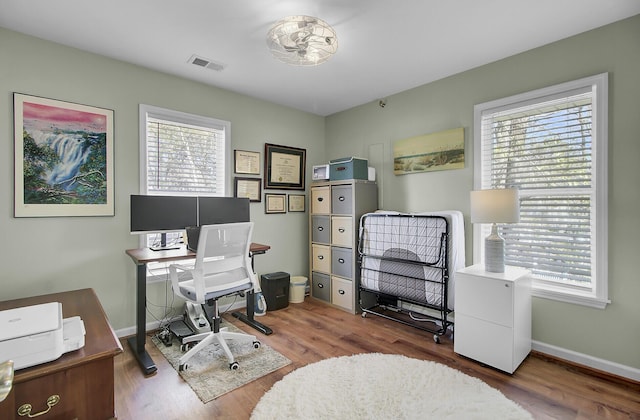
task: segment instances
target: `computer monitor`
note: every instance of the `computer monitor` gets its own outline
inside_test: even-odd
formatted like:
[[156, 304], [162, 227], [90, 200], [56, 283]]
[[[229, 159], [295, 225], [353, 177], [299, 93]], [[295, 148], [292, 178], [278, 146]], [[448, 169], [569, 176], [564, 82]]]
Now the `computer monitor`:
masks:
[[186, 226], [194, 226], [198, 224], [198, 201], [197, 197], [171, 196], [141, 195], [131, 195], [131, 216], [130, 227], [131, 233], [163, 233], [185, 229]]
[[220, 197], [198, 197], [198, 226], [207, 225], [229, 223], [250, 222], [250, 200], [246, 198]]

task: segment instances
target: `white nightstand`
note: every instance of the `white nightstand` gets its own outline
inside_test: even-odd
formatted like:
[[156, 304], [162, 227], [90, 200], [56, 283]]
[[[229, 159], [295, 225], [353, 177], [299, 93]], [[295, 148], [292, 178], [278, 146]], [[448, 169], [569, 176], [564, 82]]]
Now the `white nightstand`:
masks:
[[531, 276], [528, 270], [517, 267], [505, 266], [505, 273], [493, 273], [485, 271], [483, 265], [479, 264], [464, 268], [456, 272], [455, 287], [455, 323], [454, 348], [455, 352], [512, 374], [531, 350]]

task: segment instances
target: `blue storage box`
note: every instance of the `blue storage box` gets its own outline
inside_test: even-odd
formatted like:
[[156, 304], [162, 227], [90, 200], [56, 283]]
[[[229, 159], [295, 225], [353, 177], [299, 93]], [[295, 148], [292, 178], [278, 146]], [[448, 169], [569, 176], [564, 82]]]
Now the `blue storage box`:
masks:
[[330, 161], [330, 181], [339, 180], [359, 179], [368, 180], [368, 160], [362, 158], [351, 157], [347, 158], [335, 159]]

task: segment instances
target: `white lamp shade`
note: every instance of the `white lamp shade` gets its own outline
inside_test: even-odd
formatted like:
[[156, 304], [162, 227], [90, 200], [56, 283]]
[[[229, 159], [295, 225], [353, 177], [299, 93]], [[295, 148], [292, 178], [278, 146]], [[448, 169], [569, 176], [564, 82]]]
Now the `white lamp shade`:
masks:
[[517, 223], [519, 220], [519, 195], [517, 189], [490, 189], [488, 190], [471, 191], [470, 197], [471, 223]]

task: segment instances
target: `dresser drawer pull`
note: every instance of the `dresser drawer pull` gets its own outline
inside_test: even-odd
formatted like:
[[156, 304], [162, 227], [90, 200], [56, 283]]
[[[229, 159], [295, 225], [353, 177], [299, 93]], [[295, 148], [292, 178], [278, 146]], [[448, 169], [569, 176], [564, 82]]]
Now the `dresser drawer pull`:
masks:
[[318, 255], [318, 259], [321, 260], [325, 259], [324, 258], [324, 256], [322, 255]]
[[339, 233], [345, 233], [346, 230], [344, 228], [340, 228], [338, 229]]
[[19, 416], [26, 416], [32, 418], [40, 416], [49, 412], [53, 406], [55, 406], [60, 400], [60, 396], [55, 394], [48, 397], [46, 404], [48, 407], [47, 409], [38, 413], [32, 414], [31, 415], [32, 405], [27, 403], [22, 405], [18, 408], [17, 412]]
[[345, 201], [345, 197], [343, 196], [341, 196], [337, 199], [342, 202]]
[[322, 232], [324, 229], [322, 226], [320, 226], [316, 229], [318, 229], [318, 231]]
[[319, 283], [318, 285], [318, 289], [319, 287], [320, 289], [324, 287], [325, 286], [321, 283]]
[[322, 202], [323, 201], [323, 197], [318, 197], [317, 200], [318, 202]]
[[338, 261], [340, 264], [344, 264], [345, 262], [346, 261], [342, 258], [339, 258]]
[[339, 289], [338, 292], [340, 295], [344, 295], [345, 293], [345, 291], [341, 289]]

